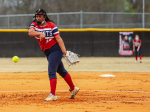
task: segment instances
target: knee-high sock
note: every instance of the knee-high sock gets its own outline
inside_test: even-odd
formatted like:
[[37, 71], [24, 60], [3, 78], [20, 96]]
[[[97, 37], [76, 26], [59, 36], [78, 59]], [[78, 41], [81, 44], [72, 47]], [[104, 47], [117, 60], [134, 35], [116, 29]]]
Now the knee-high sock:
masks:
[[142, 60], [142, 55], [138, 56], [140, 57], [140, 60]]
[[137, 56], [135, 56], [136, 62], [137, 60]]
[[55, 78], [51, 79], [50, 78], [50, 82], [51, 92], [54, 96], [55, 94], [57, 82], [57, 79]]
[[70, 74], [68, 73], [64, 78], [64, 79], [67, 83], [72, 91], [73, 89], [74, 91], [74, 87], [75, 87], [71, 78]]

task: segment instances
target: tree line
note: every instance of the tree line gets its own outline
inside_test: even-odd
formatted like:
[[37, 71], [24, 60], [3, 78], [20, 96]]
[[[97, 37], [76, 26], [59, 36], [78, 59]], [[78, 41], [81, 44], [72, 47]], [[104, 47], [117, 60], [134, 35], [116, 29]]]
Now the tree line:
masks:
[[[35, 13], [36, 10], [40, 8], [41, 8], [45, 9], [48, 13], [67, 12], [78, 12], [82, 10], [82, 11], [87, 12], [142, 12], [143, 8], [143, 0], [0, 0], [0, 15], [13, 14], [26, 14]], [[145, 12], [150, 12], [150, 0], [145, 0]]]

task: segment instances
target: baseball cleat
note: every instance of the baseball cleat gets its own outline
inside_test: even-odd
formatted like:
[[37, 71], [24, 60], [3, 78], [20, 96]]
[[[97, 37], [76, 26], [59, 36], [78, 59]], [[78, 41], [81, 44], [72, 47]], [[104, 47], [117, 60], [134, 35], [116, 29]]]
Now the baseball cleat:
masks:
[[71, 97], [69, 98], [73, 99], [80, 89], [78, 87], [74, 87], [74, 90], [70, 91], [71, 93]]
[[44, 101], [52, 101], [57, 100], [57, 96], [55, 94], [55, 96], [51, 93], [50, 92], [48, 96], [45, 100], [44, 98]]
[[142, 63], [142, 60], [140, 60], [140, 63]]

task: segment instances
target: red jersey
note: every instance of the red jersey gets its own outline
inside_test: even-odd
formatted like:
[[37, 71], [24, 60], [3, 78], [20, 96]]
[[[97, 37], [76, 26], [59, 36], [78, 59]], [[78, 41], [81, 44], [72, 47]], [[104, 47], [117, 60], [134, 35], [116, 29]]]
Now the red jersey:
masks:
[[134, 38], [133, 43], [135, 46], [136, 47], [138, 47], [140, 45], [141, 48], [141, 42], [140, 38], [137, 42], [136, 39], [135, 40]]
[[46, 20], [46, 25], [47, 26], [43, 27], [39, 25], [35, 23], [37, 22], [32, 22], [29, 28], [29, 29], [32, 28], [36, 30], [34, 31], [41, 32], [45, 35], [45, 39], [41, 41], [40, 42], [40, 38], [35, 37], [39, 43], [40, 47], [44, 52], [45, 50], [50, 48], [57, 43], [56, 39], [53, 37], [60, 34], [59, 33], [58, 29], [54, 23], [47, 21]]

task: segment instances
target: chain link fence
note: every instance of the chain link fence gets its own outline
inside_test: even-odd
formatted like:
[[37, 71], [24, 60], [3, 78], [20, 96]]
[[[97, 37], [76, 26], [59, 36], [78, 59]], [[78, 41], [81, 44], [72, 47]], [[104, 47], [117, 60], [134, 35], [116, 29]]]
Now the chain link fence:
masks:
[[[81, 12], [74, 12], [56, 13], [47, 13], [48, 17], [53, 20], [58, 27], [58, 28], [62, 29], [83, 28], [123, 28], [121, 29], [128, 28], [142, 28], [142, 14], [144, 13], [130, 13], [112, 12], [85, 12], [79, 11]], [[16, 15], [0, 15], [0, 29], [28, 29], [29, 26], [33, 19], [34, 14], [18, 14]], [[149, 28], [150, 26], [150, 13], [145, 13], [144, 16], [145, 24], [145, 28]]]

